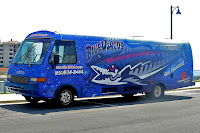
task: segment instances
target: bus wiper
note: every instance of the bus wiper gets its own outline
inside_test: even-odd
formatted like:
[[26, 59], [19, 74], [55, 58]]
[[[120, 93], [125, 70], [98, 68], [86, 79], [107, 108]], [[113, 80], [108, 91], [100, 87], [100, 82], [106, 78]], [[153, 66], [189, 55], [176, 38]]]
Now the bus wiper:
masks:
[[31, 62], [35, 62], [37, 56], [42, 54], [35, 54], [33, 57], [33, 61]]
[[22, 59], [24, 57], [23, 61], [25, 61], [29, 55], [32, 50], [32, 46], [28, 48], [25, 54], [20, 57], [14, 64], [15, 65], [16, 65], [18, 61]]
[[[28, 64], [30, 68], [31, 67], [30, 60], [29, 61], [30, 57], [29, 55], [31, 54], [29, 52], [28, 58], [27, 56], [28, 60]], [[32, 57], [33, 59], [32, 63], [33, 62], [34, 63], [36, 59], [36, 57], [39, 55], [37, 54]]]
[[29, 67], [31, 67], [30, 60], [29, 62], [30, 56], [29, 57], [30, 54], [27, 56], [28, 62]]
[[[28, 61], [28, 64], [30, 68], [31, 65], [30, 64], [29, 58], [31, 57], [29, 56], [31, 51], [32, 51], [33, 46], [29, 47], [26, 53], [27, 53], [27, 56], [25, 56], [24, 63], [27, 60]], [[27, 53], [28, 52], [28, 53]]]
[[28, 51], [18, 59], [14, 64], [15, 65], [16, 65], [18, 61], [22, 59], [26, 54], [27, 56], [27, 53]]

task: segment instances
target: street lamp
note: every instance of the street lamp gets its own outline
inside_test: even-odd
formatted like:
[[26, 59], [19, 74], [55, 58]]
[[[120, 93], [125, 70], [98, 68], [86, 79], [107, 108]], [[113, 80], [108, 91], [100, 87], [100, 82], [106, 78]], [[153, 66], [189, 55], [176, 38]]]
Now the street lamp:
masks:
[[171, 40], [172, 38], [172, 16], [175, 9], [178, 9], [176, 14], [180, 15], [181, 13], [179, 9], [179, 6], [173, 7], [171, 5]]

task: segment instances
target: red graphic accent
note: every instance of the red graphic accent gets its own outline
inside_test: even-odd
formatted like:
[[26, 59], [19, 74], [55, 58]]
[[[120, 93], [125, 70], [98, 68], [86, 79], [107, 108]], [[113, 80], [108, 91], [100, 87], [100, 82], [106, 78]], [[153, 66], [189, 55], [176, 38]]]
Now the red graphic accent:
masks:
[[186, 72], [183, 72], [182, 75], [182, 79], [186, 79], [187, 77]]
[[115, 66], [113, 64], [110, 68], [110, 71], [114, 71], [115, 70]]
[[106, 62], [107, 60], [107, 64], [120, 60], [121, 60], [134, 57], [143, 56], [153, 54], [164, 54], [164, 52], [155, 52], [151, 51], [153, 52], [145, 52], [133, 54], [126, 55], [117, 57], [111, 57], [101, 62]]

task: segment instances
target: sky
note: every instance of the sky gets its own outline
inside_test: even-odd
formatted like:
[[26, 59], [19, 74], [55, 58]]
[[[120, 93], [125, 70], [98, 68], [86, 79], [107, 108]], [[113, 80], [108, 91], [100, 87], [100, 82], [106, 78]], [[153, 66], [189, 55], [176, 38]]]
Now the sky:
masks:
[[200, 31], [200, 20], [199, 18], [200, 10], [199, 6], [200, 2], [199, 0], [0, 0], [0, 41], [8, 41], [11, 39], [21, 41], [30, 33], [35, 31], [42, 30], [57, 31], [61, 33], [83, 35], [108, 36], [122, 37], [139, 36], [153, 40], [170, 38], [171, 28], [170, 5], [174, 7], [178, 6], [182, 15], [176, 15], [177, 9], [173, 12], [173, 40], [188, 41], [191, 45], [193, 52], [194, 70], [200, 70], [200, 45], [198, 40]]

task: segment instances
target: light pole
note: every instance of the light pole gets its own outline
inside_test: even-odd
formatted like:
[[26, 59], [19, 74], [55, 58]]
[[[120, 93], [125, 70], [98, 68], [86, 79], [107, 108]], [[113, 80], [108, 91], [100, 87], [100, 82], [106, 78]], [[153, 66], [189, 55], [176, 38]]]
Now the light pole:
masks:
[[171, 4], [171, 12], [170, 10], [171, 16], [171, 40], [172, 38], [172, 16], [175, 9], [178, 9], [176, 14], [179, 14], [177, 15], [181, 14], [180, 9], [179, 11], [179, 6], [174, 7], [173, 8]]

